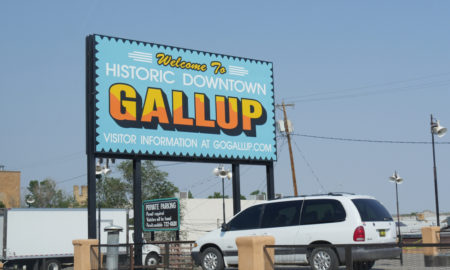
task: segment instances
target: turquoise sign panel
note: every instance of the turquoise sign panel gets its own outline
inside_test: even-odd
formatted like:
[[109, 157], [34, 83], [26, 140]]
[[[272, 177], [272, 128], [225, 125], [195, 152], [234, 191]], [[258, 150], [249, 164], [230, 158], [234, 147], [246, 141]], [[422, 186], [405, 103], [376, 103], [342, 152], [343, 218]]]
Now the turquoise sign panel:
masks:
[[95, 123], [95, 152], [112, 152], [116, 153], [220, 159], [253, 160], [276, 161], [276, 139], [275, 132], [273, 70], [272, 63], [268, 62], [136, 41], [98, 35], [94, 35], [96, 116]]

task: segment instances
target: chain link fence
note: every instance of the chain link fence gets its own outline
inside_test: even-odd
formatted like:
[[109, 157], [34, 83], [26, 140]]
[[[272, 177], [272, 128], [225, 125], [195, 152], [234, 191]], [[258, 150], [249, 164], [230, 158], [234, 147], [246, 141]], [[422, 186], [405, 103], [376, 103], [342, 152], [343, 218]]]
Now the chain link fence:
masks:
[[[295, 245], [270, 245], [265, 247], [266, 250], [273, 249], [275, 254], [286, 254], [286, 250], [292, 249], [292, 254], [298, 254], [302, 249], [304, 254], [309, 257], [315, 248], [329, 248], [333, 250], [338, 257], [340, 266], [339, 269], [356, 270], [397, 270], [401, 269], [408, 270], [423, 269], [430, 270], [445, 269], [450, 270], [450, 244], [433, 244], [409, 243], [411, 244], [393, 245], [372, 245], [368, 244], [364, 245], [315, 245], [311, 246]], [[393, 247], [397, 247], [402, 250], [399, 255], [389, 259], [382, 259], [371, 262], [359, 260], [354, 251], [362, 247], [369, 250], [372, 248], [376, 249], [383, 248], [389, 249]], [[311, 269], [310, 265], [299, 266], [279, 265], [275, 264], [273, 269]]]
[[[290, 253], [295, 254], [304, 253], [307, 257], [316, 247], [325, 247], [333, 249], [338, 256], [340, 263], [339, 269], [356, 270], [363, 270], [367, 269], [380, 270], [421, 269], [432, 270], [445, 269], [450, 270], [450, 243], [432, 244], [410, 243], [399, 245], [315, 245], [311, 246], [293, 245], [272, 245], [264, 247], [267, 250], [274, 249], [275, 254], [286, 253], [286, 250], [291, 250]], [[99, 260], [99, 270], [122, 269], [189, 269], [194, 270], [202, 269], [195, 265], [191, 257], [191, 253], [194, 241], [174, 241], [172, 242], [153, 242], [145, 244], [126, 244], [110, 245], [92, 246], [92, 252], [97, 255], [100, 248], [100, 257], [96, 256], [94, 257]], [[361, 263], [355, 255], [355, 250], [362, 247], [366, 248], [384, 248], [388, 249], [394, 247], [401, 249], [401, 253], [397, 256], [393, 258], [376, 260], [373, 265], [368, 266], [367, 263]], [[281, 269], [285, 270], [290, 269], [311, 269], [310, 265], [283, 265], [275, 264], [273, 269]], [[110, 255], [112, 247], [117, 250], [117, 268], [112, 268], [108, 261], [112, 259]], [[236, 267], [230, 267], [229, 269], [239, 269]]]
[[[92, 246], [91, 249], [91, 253], [98, 262], [94, 263], [99, 267], [95, 268], [99, 270], [126, 269], [181, 269], [196, 269], [193, 261], [191, 257], [191, 253], [194, 242], [192, 241], [172, 241], [168, 242], [154, 242], [143, 244], [123, 244]], [[95, 256], [99, 253], [100, 251], [100, 256]]]

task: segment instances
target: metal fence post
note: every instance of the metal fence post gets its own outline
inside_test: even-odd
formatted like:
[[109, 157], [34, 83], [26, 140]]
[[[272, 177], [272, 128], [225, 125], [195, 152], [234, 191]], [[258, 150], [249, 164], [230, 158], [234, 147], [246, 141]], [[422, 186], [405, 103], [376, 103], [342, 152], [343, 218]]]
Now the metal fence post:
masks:
[[134, 247], [133, 243], [130, 247], [130, 269], [133, 270], [134, 270]]
[[402, 267], [403, 265], [403, 247], [402, 238], [400, 237], [399, 247], [401, 250], [400, 257], [400, 261]]
[[345, 255], [346, 269], [349, 270], [353, 270], [353, 265], [352, 250], [352, 246], [348, 245], [346, 246], [345, 247]]
[[164, 269], [169, 269], [169, 243], [165, 243], [165, 247], [164, 262]]

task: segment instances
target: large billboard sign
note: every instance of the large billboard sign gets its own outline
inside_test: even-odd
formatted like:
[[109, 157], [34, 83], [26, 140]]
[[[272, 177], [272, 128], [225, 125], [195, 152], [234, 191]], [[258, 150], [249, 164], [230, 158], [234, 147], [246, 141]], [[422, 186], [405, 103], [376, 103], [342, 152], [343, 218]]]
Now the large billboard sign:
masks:
[[91, 74], [91, 89], [87, 91], [87, 99], [94, 98], [90, 112], [96, 115], [92, 118], [95, 123], [89, 126], [94, 153], [140, 154], [138, 155], [226, 160], [249, 160], [272, 161], [276, 160], [273, 71], [271, 62], [255, 60], [149, 43], [91, 34], [88, 38], [88, 70]]

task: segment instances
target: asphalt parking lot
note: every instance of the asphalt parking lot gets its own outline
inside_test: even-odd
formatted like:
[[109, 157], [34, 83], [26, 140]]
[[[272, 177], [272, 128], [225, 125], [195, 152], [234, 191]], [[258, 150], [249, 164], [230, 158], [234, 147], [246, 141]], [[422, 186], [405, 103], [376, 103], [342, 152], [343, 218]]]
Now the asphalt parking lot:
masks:
[[[450, 270], [450, 265], [446, 266], [436, 267], [425, 267], [424, 256], [423, 254], [403, 254], [403, 265], [401, 265], [400, 260], [380, 260], [376, 262], [372, 270], [445, 270], [443, 269]], [[312, 268], [308, 266], [276, 266], [275, 269], [278, 270], [308, 270]], [[239, 268], [228, 268], [225, 270], [236, 270]], [[338, 269], [346, 269], [346, 266], [342, 266]]]

